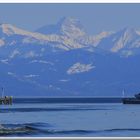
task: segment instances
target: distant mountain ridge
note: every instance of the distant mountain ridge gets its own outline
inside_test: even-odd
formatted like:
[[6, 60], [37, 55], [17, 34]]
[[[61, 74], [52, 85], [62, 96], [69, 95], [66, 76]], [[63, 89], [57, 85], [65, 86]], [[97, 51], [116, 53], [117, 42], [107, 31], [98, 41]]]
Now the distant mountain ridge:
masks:
[[140, 31], [135, 29], [125, 28], [118, 31], [105, 31], [95, 35], [88, 35], [79, 20], [67, 17], [64, 17], [55, 25], [44, 26], [38, 29], [34, 32], [26, 31], [10, 24], [0, 24], [0, 77], [1, 75], [0, 84], [1, 86], [5, 86], [8, 94], [18, 96], [67, 96], [121, 96], [121, 91], [124, 89], [128, 90], [128, 95], [131, 95], [135, 92], [139, 91], [140, 81], [138, 77], [140, 74], [139, 62], [140, 54]]

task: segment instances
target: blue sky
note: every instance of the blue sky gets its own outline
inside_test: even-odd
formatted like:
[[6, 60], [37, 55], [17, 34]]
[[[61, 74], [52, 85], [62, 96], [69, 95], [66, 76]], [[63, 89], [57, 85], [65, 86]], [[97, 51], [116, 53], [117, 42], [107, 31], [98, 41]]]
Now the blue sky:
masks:
[[95, 34], [104, 30], [110, 31], [118, 30], [125, 27], [129, 27], [140, 28], [140, 4], [62, 4], [58, 3], [60, 4], [0, 4], [0, 22], [3, 23], [8, 23], [13, 24], [24, 29], [30, 30], [31, 31], [35, 30], [44, 25], [57, 23], [59, 19], [65, 16], [66, 17], [73, 17], [79, 19], [87, 32], [90, 34]]

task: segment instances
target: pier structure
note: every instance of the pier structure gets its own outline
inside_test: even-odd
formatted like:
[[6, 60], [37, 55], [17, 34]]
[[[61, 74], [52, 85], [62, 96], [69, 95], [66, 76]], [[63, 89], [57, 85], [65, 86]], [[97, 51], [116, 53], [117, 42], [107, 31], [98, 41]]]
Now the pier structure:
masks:
[[0, 100], [0, 105], [12, 105], [12, 96], [4, 96], [6, 97], [1, 97]]
[[0, 98], [0, 105], [12, 105], [12, 96], [4, 96], [4, 88], [2, 86], [2, 96]]

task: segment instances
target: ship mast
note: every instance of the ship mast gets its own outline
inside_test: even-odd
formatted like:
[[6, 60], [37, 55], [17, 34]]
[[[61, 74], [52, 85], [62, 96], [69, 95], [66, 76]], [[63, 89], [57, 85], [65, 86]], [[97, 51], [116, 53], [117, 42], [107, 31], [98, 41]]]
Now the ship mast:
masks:
[[125, 95], [125, 90], [123, 90], [122, 92], [122, 96], [124, 99]]
[[2, 99], [4, 96], [4, 88], [2, 86]]

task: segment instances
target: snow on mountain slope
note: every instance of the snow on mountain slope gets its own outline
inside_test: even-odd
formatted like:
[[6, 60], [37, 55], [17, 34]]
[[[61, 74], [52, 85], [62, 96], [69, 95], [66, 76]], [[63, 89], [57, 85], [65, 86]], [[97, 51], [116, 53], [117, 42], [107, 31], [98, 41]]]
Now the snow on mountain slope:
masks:
[[[50, 25], [44, 26], [38, 29], [37, 32], [42, 33], [48, 35], [62, 36], [68, 40], [72, 42], [73, 42], [77, 43], [77, 47], [73, 47], [76, 48], [86, 48], [89, 46], [92, 48], [90, 49], [94, 49], [94, 47], [96, 47], [102, 39], [107, 37], [113, 33], [114, 32], [107, 32], [105, 31], [93, 36], [94, 35], [90, 35], [90, 37], [86, 32], [84, 28], [81, 24], [79, 20], [73, 18], [65, 17], [64, 17], [55, 25]], [[78, 47], [78, 43], [80, 46]]]
[[104, 39], [112, 35], [114, 33], [112, 32], [104, 32], [106, 31], [102, 32], [96, 35], [90, 36], [86, 36], [76, 39], [83, 44], [89, 46], [87, 45], [92, 46], [93, 50], [95, 48], [93, 47], [98, 47], [98, 45], [100, 42], [100, 40], [101, 42], [103, 38]]
[[109, 36], [101, 40], [101, 41], [98, 46], [98, 47], [102, 49], [101, 50], [110, 52], [118, 54], [122, 56], [126, 56], [127, 57], [132, 55], [139, 54], [140, 52], [139, 48], [140, 46], [140, 34], [139, 36], [138, 31], [132, 28], [125, 28], [121, 30], [112, 34]]
[[126, 28], [117, 32], [107, 32], [105, 31], [93, 36], [89, 36], [85, 31], [83, 27], [80, 22], [76, 19], [70, 18], [63, 18], [55, 25], [51, 25], [43, 27], [37, 30], [39, 32], [31, 32], [21, 29], [9, 24], [1, 24], [0, 27], [0, 47], [5, 46], [27, 46], [29, 47], [30, 45], [39, 46], [42, 48], [42, 46], [45, 46], [45, 49], [54, 51], [54, 52], [59, 50], [64, 51], [68, 51], [72, 49], [76, 49], [83, 48], [94, 51], [96, 47], [97, 48], [102, 52], [107, 52], [118, 53], [125, 56], [130, 56], [134, 54], [140, 53], [138, 49], [140, 45], [140, 34], [138, 30], [137, 30]]
[[78, 48], [82, 48], [83, 46], [77, 42], [70, 38], [65, 37], [67, 36], [52, 35], [44, 35], [39, 33], [26, 31], [27, 30], [20, 29], [12, 25], [8, 24], [1, 24], [0, 27], [0, 38], [1, 38], [0, 42], [0, 46], [8, 45], [6, 46], [14, 45], [18, 45], [20, 44], [22, 46], [30, 44], [32, 44], [47, 45], [51, 43], [51, 44], [57, 48], [63, 49], [66, 50]]
[[78, 63], [76, 63], [67, 70], [67, 74], [76, 74], [90, 71], [92, 69], [96, 67], [91, 64], [83, 64], [76, 62]]
[[39, 32], [45, 34], [54, 34], [66, 36], [69, 38], [71, 38], [75, 39], [82, 36], [86, 35], [86, 34], [82, 25], [81, 24], [79, 20], [73, 18], [67, 17], [62, 18], [56, 25], [50, 25], [44, 26], [37, 30], [37, 32]]
[[130, 44], [136, 39], [137, 39], [138, 35], [136, 33], [134, 29], [126, 29], [128, 28], [124, 29], [118, 33], [116, 34], [120, 34], [118, 38], [117, 37], [116, 41], [114, 37], [115, 45], [111, 50], [113, 52], [117, 52], [122, 49], [126, 46], [129, 47]]

